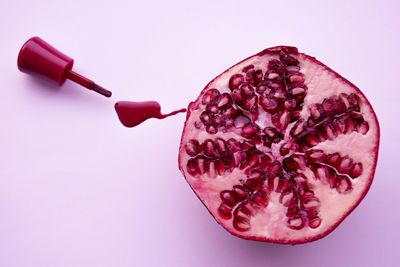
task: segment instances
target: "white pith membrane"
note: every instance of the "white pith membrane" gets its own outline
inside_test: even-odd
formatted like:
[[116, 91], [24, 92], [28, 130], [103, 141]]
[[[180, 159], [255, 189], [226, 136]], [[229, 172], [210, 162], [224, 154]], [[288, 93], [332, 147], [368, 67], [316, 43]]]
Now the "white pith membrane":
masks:
[[[334, 169], [338, 175], [345, 175], [351, 183], [351, 190], [342, 193], [337, 188], [330, 186], [326, 179], [316, 176], [307, 163], [304, 169], [299, 169], [295, 171], [304, 175], [317, 201], [309, 205], [315, 205], [318, 212], [317, 217], [321, 222], [315, 227], [310, 227], [310, 223], [303, 209], [299, 213], [303, 221], [303, 225], [295, 229], [291, 228], [288, 223], [288, 207], [280, 202], [281, 192], [275, 192], [277, 188], [277, 179], [270, 185], [268, 177], [276, 175], [265, 171], [266, 178], [263, 183], [265, 187], [272, 186], [273, 190], [267, 192], [267, 206], [257, 206], [253, 211], [244, 230], [234, 226], [234, 211], [242, 202], [237, 203], [232, 208], [232, 218], [225, 218], [217, 211], [222, 203], [221, 192], [225, 190], [233, 190], [234, 186], [243, 186], [247, 179], [246, 169], [235, 168], [220, 175], [214, 171], [191, 175], [187, 170], [188, 161], [194, 157], [188, 155], [185, 148], [186, 144], [191, 140], [196, 140], [201, 144], [208, 139], [214, 140], [221, 138], [226, 141], [231, 138], [241, 142], [250, 140], [240, 135], [241, 129], [233, 127], [226, 130], [218, 129], [217, 133], [211, 134], [206, 131], [204, 125], [199, 124], [201, 115], [207, 107], [202, 104], [202, 97], [210, 88], [215, 88], [221, 93], [232, 93], [228, 85], [233, 74], [242, 73], [242, 68], [253, 64], [255, 70], [262, 70], [264, 76], [270, 60], [279, 59], [280, 52], [266, 50], [232, 67], [212, 81], [202, 92], [198, 99], [189, 105], [188, 116], [183, 132], [179, 154], [179, 166], [189, 184], [217, 221], [230, 232], [244, 238], [283, 243], [300, 243], [319, 238], [330, 232], [358, 203], [365, 194], [372, 181], [376, 163], [379, 129], [372, 109], [368, 102], [358, 89], [313, 58], [301, 53], [289, 52], [299, 61], [300, 73], [304, 74], [304, 83], [306, 90], [300, 115], [306, 122], [310, 116], [310, 104], [321, 104], [327, 98], [338, 97], [342, 92], [347, 95], [356, 94], [359, 98], [358, 103], [361, 111], [355, 113], [361, 114], [364, 121], [368, 123], [369, 129], [365, 132], [355, 131], [339, 134], [331, 140], [322, 141], [308, 150], [322, 150], [325, 155], [339, 153], [341, 158], [348, 157], [352, 159], [353, 164], [361, 162], [362, 172], [358, 177], [352, 178], [347, 174]], [[279, 150], [282, 145], [292, 138], [290, 131], [297, 121], [293, 121], [282, 132], [284, 139], [268, 148], [262, 142], [254, 145], [257, 149], [272, 156], [272, 161], [276, 160], [280, 162], [294, 153], [305, 155], [301, 152], [292, 151], [281, 157]], [[266, 127], [276, 128], [271, 121], [271, 115], [258, 105], [258, 116], [255, 122], [262, 130]], [[251, 191], [245, 201], [250, 201]], [[283, 170], [287, 175], [295, 177], [295, 173], [288, 174]], [[291, 197], [289, 197], [284, 199], [287, 204]]]

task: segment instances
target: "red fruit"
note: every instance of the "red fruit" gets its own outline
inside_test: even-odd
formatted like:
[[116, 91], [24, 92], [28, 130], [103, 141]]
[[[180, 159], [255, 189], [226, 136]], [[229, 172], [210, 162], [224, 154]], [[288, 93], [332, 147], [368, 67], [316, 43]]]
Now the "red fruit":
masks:
[[313, 57], [300, 53], [293, 47], [279, 46], [267, 49], [242, 61], [218, 76], [207, 85], [195, 102], [190, 103], [179, 149], [179, 167], [191, 187], [219, 224], [232, 234], [242, 238], [267, 242], [296, 244], [308, 242], [324, 237], [339, 225], [360, 202], [366, 194], [372, 182], [377, 161], [379, 142], [379, 125], [375, 114], [369, 102], [358, 88]]

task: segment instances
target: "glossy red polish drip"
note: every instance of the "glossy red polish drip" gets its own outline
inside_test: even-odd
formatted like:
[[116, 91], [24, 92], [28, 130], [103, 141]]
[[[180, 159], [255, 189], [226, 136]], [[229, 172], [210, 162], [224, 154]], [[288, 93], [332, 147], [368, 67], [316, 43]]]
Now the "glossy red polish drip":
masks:
[[155, 101], [136, 102], [126, 101], [120, 101], [115, 104], [115, 109], [117, 113], [119, 119], [124, 126], [129, 127], [134, 127], [138, 125], [148, 119], [152, 118], [163, 119], [175, 115], [179, 113], [186, 112], [186, 109], [181, 109], [171, 112], [167, 114], [161, 114], [161, 107], [159, 103]]

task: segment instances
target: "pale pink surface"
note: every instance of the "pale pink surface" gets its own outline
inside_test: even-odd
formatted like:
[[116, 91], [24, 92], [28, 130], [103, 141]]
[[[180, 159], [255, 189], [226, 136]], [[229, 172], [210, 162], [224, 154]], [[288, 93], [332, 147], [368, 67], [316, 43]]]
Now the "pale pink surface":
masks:
[[[311, 266], [398, 266], [400, 227], [399, 203], [400, 173], [397, 162], [400, 149], [398, 121], [400, 42], [398, 35], [400, 24], [398, 1], [306, 1], [301, 5], [296, 1], [261, 1], [236, 4], [231, 1], [201, 1], [196, 4], [185, 1], [150, 1], [103, 4], [99, 2], [68, 1], [67, 5], [53, 1], [0, 1], [0, 35], [0, 75], [2, 98], [0, 109], [0, 267], [79, 266]], [[127, 129], [120, 125], [112, 107], [116, 100], [159, 100], [165, 112], [184, 106], [195, 98], [208, 81], [234, 63], [265, 48], [279, 44], [294, 45], [304, 52], [314, 56], [362, 89], [377, 113], [381, 128], [381, 148], [375, 180], [368, 195], [357, 209], [329, 236], [313, 243], [293, 247], [245, 241], [231, 236], [217, 224], [193, 193], [178, 170], [177, 154], [184, 114], [163, 121], [151, 120], [136, 129]], [[16, 65], [17, 52], [24, 41], [35, 34], [40, 36], [75, 59], [75, 69], [114, 92], [113, 99], [106, 99], [68, 82], [61, 89], [18, 72]]]

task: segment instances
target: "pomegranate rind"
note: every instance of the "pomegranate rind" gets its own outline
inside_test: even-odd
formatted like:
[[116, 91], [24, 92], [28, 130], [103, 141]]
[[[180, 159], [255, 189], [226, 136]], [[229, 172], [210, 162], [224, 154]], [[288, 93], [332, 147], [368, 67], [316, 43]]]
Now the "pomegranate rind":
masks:
[[[285, 46], [278, 46], [266, 49], [256, 54], [245, 59], [231, 67], [210, 81], [202, 91], [197, 99], [189, 104], [186, 119], [182, 133], [181, 142], [178, 160], [180, 169], [193, 191], [202, 202], [210, 213], [221, 226], [233, 235], [244, 239], [284, 244], [298, 244], [310, 242], [322, 238], [330, 233], [358, 206], [369, 190], [373, 180], [377, 163], [380, 135], [380, 129], [377, 117], [371, 105], [365, 96], [356, 86], [322, 63], [313, 57], [298, 52], [297, 48]], [[186, 168], [185, 141], [185, 137], [190, 135], [190, 131], [199, 131], [196, 129], [192, 129], [188, 124], [199, 104], [204, 93], [212, 87], [218, 79], [235, 68], [239, 66], [243, 67], [251, 59], [268, 54], [274, 55], [281, 51], [287, 51], [296, 55], [317, 65], [329, 74], [336, 78], [343, 84], [351, 88], [363, 101], [365, 107], [371, 114], [374, 125], [372, 125], [373, 135], [371, 147], [368, 157], [370, 158], [369, 175], [364, 183], [360, 192], [355, 201], [352, 202], [340, 216], [335, 217], [334, 223], [332, 222], [322, 231], [315, 231], [315, 234], [304, 236], [298, 236], [293, 238], [290, 234], [278, 237], [269, 235], [265, 235], [258, 233], [237, 231], [237, 229], [232, 228], [229, 222], [220, 217], [215, 208], [205, 196], [205, 192], [200, 190], [199, 183], [194, 183], [192, 179], [187, 178], [192, 175], [187, 173]]]

